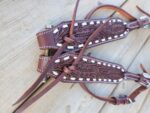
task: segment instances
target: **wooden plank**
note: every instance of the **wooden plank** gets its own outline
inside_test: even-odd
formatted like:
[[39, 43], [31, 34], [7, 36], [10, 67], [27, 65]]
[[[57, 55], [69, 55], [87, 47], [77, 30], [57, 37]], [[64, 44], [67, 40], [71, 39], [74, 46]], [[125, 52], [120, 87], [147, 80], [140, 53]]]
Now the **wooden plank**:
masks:
[[150, 96], [149, 97], [150, 92], [149, 90], [143, 102], [143, 106], [142, 104], [141, 107], [138, 112], [139, 113], [149, 113], [150, 109], [149, 108]]
[[[0, 1], [0, 20], [1, 18], [0, 29], [1, 38], [0, 45], [1, 45], [0, 52], [1, 52], [0, 57], [0, 74], [2, 75], [0, 78], [0, 105], [1, 112], [6, 113], [12, 112], [15, 107], [11, 106], [22, 94], [36, 79], [38, 74], [36, 71], [37, 64], [39, 53], [38, 47], [36, 39], [35, 34], [48, 23], [51, 24], [56, 24], [64, 20], [70, 20], [75, 3], [75, 1], [71, 0], [66, 1], [60, 0], [59, 1], [51, 0], [39, 1], [41, 0], [11, 1], [9, 0], [5, 1]], [[95, 112], [99, 112], [104, 104], [104, 102], [95, 99], [87, 94], [77, 85], [67, 84], [60, 83], [43, 97], [24, 112], [27, 113], [61, 113], [81, 113], [85, 112], [88, 113]], [[148, 31], [142, 30], [143, 35], [140, 30], [132, 32], [127, 39], [94, 48], [87, 51], [91, 51], [93, 56], [99, 58], [108, 60], [120, 63], [127, 67], [134, 59], [136, 54], [140, 49], [143, 45], [146, 39], [149, 34]], [[91, 1], [81, 0], [78, 12], [77, 19], [83, 19], [86, 13], [94, 7], [96, 7], [99, 0]], [[109, 85], [99, 84], [94, 84], [89, 86], [95, 93], [105, 95], [109, 95], [112, 91], [114, 87]], [[137, 17], [139, 17], [140, 13], [136, 11], [135, 6], [133, 6], [134, 0], [128, 3], [124, 8], [129, 11]], [[100, 2], [112, 4], [116, 5], [120, 5], [124, 0], [116, 0], [114, 3], [110, 0], [106, 0], [104, 1], [100, 0]], [[146, 5], [140, 4], [141, 8], [143, 6], [146, 11], [150, 10], [146, 7], [149, 2], [147, 1], [143, 1], [148, 3], [144, 4]], [[106, 105], [106, 108], [102, 109], [105, 112], [108, 112], [104, 110], [107, 108], [114, 111], [111, 107], [116, 109], [110, 105]], [[137, 67], [135, 69], [129, 68], [133, 71], [136, 72]], [[102, 12], [101, 16], [106, 16], [106, 14]], [[124, 92], [125, 93], [130, 92], [130, 89]], [[114, 92], [118, 95], [118, 89]], [[124, 112], [121, 108], [119, 111]], [[130, 46], [126, 47], [127, 43]], [[144, 63], [147, 60], [143, 59]], [[119, 87], [123, 87], [120, 84]], [[134, 89], [134, 86], [130, 87]], [[140, 2], [135, 1], [139, 4]], [[115, 50], [115, 53], [112, 51]], [[99, 53], [96, 51], [100, 51]], [[149, 63], [147, 63], [147, 67]]]

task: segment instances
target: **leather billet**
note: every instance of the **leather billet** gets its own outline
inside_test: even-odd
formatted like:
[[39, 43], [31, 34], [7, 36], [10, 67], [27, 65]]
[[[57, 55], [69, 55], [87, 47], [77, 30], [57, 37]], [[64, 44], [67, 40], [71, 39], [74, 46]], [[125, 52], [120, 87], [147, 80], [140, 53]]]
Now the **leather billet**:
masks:
[[[38, 66], [38, 70], [41, 74], [32, 86], [19, 98], [15, 104], [17, 104], [22, 101], [21, 105], [12, 113], [20, 113], [35, 102], [37, 100], [52, 88], [59, 82], [72, 83], [79, 83], [83, 89], [91, 95], [98, 99], [108, 102], [115, 105], [125, 104], [129, 104], [135, 101], [135, 97], [139, 95], [141, 92], [146, 90], [150, 85], [150, 76], [147, 72], [145, 68], [141, 65], [143, 72], [142, 74], [137, 74], [127, 71], [122, 65], [100, 59], [95, 58], [88, 55], [83, 55], [85, 50], [88, 48], [96, 46], [125, 38], [131, 31], [140, 28], [150, 26], [150, 22], [149, 18], [143, 18], [137, 19], [122, 9], [115, 6], [109, 5], [99, 6], [89, 12], [84, 20], [75, 20], [76, 16], [77, 8], [80, 0], [77, 0], [76, 4], [71, 21], [64, 21], [57, 25], [49, 27], [37, 33], [38, 44], [40, 49], [48, 51], [47, 55], [40, 55]], [[124, 80], [132, 80], [142, 85], [135, 90], [131, 94], [127, 96], [127, 95], [119, 97], [102, 97], [96, 95], [88, 89], [85, 83], [103, 83], [118, 84]], [[124, 15], [129, 21], [125, 21], [122, 19], [117, 17], [113, 17], [96, 19], [89, 19], [97, 10], [102, 8], [106, 8], [106, 7], [114, 10]], [[42, 90], [34, 96], [35, 90], [42, 86], [40, 85], [47, 82], [47, 78], [53, 78], [54, 80]], [[54, 51], [51, 56], [49, 53], [52, 49]], [[146, 14], [143, 10], [138, 7], [138, 9], [142, 12]]]

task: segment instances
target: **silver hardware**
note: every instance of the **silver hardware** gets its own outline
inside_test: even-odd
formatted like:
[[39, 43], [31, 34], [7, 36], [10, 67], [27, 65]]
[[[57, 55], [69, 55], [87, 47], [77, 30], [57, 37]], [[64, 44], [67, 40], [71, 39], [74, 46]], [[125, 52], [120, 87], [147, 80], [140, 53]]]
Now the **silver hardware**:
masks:
[[144, 20], [148, 18], [147, 16], [142, 16], [141, 15], [140, 20]]
[[[146, 16], [142, 16], [141, 15], [140, 20], [148, 20], [150, 22], [150, 18], [149, 18]], [[149, 25], [145, 25], [143, 28], [147, 29], [150, 28], [150, 24]]]
[[141, 82], [139, 83], [147, 88], [149, 88], [150, 86], [150, 74], [146, 73], [144, 73], [140, 76], [143, 76], [145, 78], [143, 81], [139, 81]]
[[145, 25], [143, 28], [147, 29], [150, 28], [150, 25]]
[[146, 73], [143, 73], [143, 76], [146, 78], [150, 79], [150, 74]]

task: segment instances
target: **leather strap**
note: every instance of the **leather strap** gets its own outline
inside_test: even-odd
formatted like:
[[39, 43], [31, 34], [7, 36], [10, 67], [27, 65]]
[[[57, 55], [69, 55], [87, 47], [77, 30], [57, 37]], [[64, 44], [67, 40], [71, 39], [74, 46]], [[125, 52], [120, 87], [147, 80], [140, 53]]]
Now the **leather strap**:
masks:
[[[99, 31], [100, 32], [102, 30], [105, 25], [109, 20], [110, 19], [108, 19], [105, 24], [104, 24], [96, 29], [90, 37], [89, 37], [84, 45], [84, 46], [81, 50], [76, 60], [73, 62], [72, 66], [69, 67], [72, 68], [73, 67], [74, 69], [77, 63], [78, 63], [80, 59], [83, 55], [84, 52], [90, 41], [91, 41], [95, 38]], [[89, 12], [89, 14], [87, 14], [86, 18], [85, 16], [85, 19], [89, 19], [93, 14], [95, 11], [101, 8], [105, 7], [106, 9], [106, 7], [109, 8], [114, 9], [122, 14], [123, 14], [127, 17], [132, 20], [132, 19], [136, 19], [134, 17], [129, 14], [125, 11], [121, 9], [118, 7], [116, 7], [111, 5], [107, 5], [105, 6], [100, 6], [96, 8]]]
[[135, 90], [128, 96], [124, 95], [126, 96], [120, 96], [119, 98], [115, 97], [105, 97], [99, 96], [90, 91], [86, 85], [82, 83], [80, 83], [80, 85], [87, 93], [100, 100], [105, 101], [111, 103], [115, 105], [124, 104], [128, 104], [134, 102], [135, 102], [136, 95], [137, 97], [139, 94], [147, 89], [145, 86], [141, 86], [139, 87]]
[[[139, 28], [144, 27], [145, 25], [149, 26], [150, 22], [148, 19], [137, 19], [131, 15], [130, 16], [126, 16], [128, 13], [124, 10], [116, 6], [110, 5], [101, 5], [103, 6], [99, 6], [91, 11], [90, 15], [85, 18], [88, 20], [77, 20], [76, 23], [78, 26], [75, 27], [74, 35], [77, 36], [74, 40], [75, 40], [75, 43], [70, 46], [67, 46], [66, 50], [65, 48], [65, 52], [72, 51], [78, 51], [80, 48], [80, 42], [85, 42], [86, 38], [89, 37], [92, 32], [93, 32], [94, 28], [96, 29], [98, 24], [97, 25], [96, 21], [101, 22], [105, 21], [105, 19], [99, 19], [95, 20], [93, 19], [89, 19], [98, 9], [102, 9], [104, 8], [108, 9], [112, 9], [120, 13], [130, 21], [131, 22], [125, 22], [121, 19], [117, 18], [113, 18], [112, 21], [112, 25], [110, 26], [112, 29], [112, 31], [104, 29], [104, 31], [106, 34], [110, 34], [111, 32], [111, 35], [108, 35], [112, 38], [109, 40], [107, 40], [101, 43], [101, 41], [96, 41], [96, 39], [89, 45], [88, 46], [88, 47], [92, 47], [97, 45], [102, 44], [116, 40], [118, 40], [126, 37], [128, 33], [125, 33], [129, 30], [130, 31]], [[68, 22], [63, 22], [48, 30], [45, 30], [41, 32], [40, 31], [37, 35], [37, 37], [40, 49], [44, 50], [47, 49], [57, 49], [60, 47], [61, 47], [64, 35], [65, 36], [67, 36], [69, 29], [68, 24], [70, 27], [70, 21], [66, 21]], [[105, 37], [106, 39], [109, 37], [105, 36], [104, 36], [100, 33], [98, 36], [99, 38], [97, 39], [101, 40], [101, 38], [99, 37]], [[117, 23], [118, 20], [123, 22], [122, 26], [121, 23], [120, 21], [120, 24], [119, 26]], [[52, 33], [56, 30], [58, 32], [55, 34]], [[86, 24], [84, 27], [81, 23]], [[117, 38], [113, 37], [117, 34]], [[77, 30], [77, 28], [79, 29], [81, 30]], [[116, 27], [117, 25], [118, 27], [118, 28]], [[38, 34], [42, 34], [40, 35], [38, 35]], [[89, 24], [91, 23], [92, 25]], [[124, 32], [121, 31], [123, 30]], [[119, 32], [118, 30], [119, 28]], [[74, 37], [73, 35], [72, 37]], [[122, 13], [123, 12], [125, 13]], [[66, 28], [63, 28], [64, 27]]]
[[[149, 25], [150, 23], [149, 19], [145, 20], [146, 19], [142, 20], [144, 19], [137, 19], [133, 16], [124, 10], [119, 7], [111, 5], [103, 5], [99, 6], [90, 11], [86, 16], [85, 19], [90, 19], [91, 17], [97, 10], [102, 9], [109, 9], [114, 10], [114, 11], [119, 13], [128, 19], [129, 20], [134, 22], [131, 22], [127, 24], [127, 28], [131, 30], [143, 27], [146, 25]], [[150, 14], [149, 14], [143, 10], [138, 6], [136, 6], [138, 10], [139, 10], [143, 13], [149, 17], [150, 17]]]
[[42, 82], [29, 96], [16, 108], [13, 112], [14, 113], [15, 113], [17, 109], [21, 107], [25, 102], [33, 96], [41, 89], [42, 89], [42, 87], [46, 84], [44, 83], [49, 82], [50, 78], [48, 78]]
[[[128, 79], [135, 80], [133, 81], [140, 82], [142, 85], [135, 90], [128, 96], [126, 95], [118, 97], [120, 98], [114, 97], [110, 97], [106, 98], [106, 97], [99, 96], [90, 91], [87, 86], [83, 83], [80, 83], [80, 85], [87, 93], [100, 100], [101, 100], [114, 104], [114, 105], [127, 104], [134, 102], [135, 102], [136, 95], [137, 97], [139, 94], [147, 89], [147, 86], [149, 86], [149, 83], [150, 79], [148, 78], [146, 78], [142, 75], [144, 74], [135, 74], [127, 72], [125, 74], [125, 78]], [[144, 73], [148, 73], [142, 64], [140, 65]]]
[[42, 96], [56, 85], [60, 80], [60, 79], [63, 75], [64, 74], [61, 75], [52, 82], [45, 88], [39, 93], [36, 95], [30, 98], [22, 104], [21, 105], [20, 107], [13, 111], [13, 113], [19, 113], [23, 112], [23, 111], [37, 100]]
[[[51, 68], [54, 62], [52, 62], [56, 60], [56, 57], [57, 59], [66, 47], [67, 47], [68, 43], [70, 43], [70, 39], [69, 41], [68, 38], [67, 38], [64, 43], [62, 47], [57, 50], [57, 51], [52, 58], [53, 59], [48, 62], [46, 67], [44, 71], [39, 77], [33, 85], [20, 97], [14, 105], [20, 102], [24, 99], [28, 97], [36, 88], [40, 83], [46, 76], [46, 74]], [[33, 97], [28, 100], [21, 106], [14, 111], [14, 113], [20, 113], [24, 110], [30, 105], [33, 103], [42, 96], [48, 91], [55, 85], [59, 82], [59, 79], [64, 75], [62, 74], [49, 85], [38, 94], [34, 97]], [[80, 0], [77, 0], [74, 11], [71, 24], [70, 31], [69, 33], [70, 35], [71, 40], [73, 37], [73, 28], [76, 16], [77, 8]]]
[[150, 14], [142, 9], [138, 6], [136, 6], [139, 11], [141, 11], [141, 12], [149, 17], [150, 17]]
[[87, 19], [91, 18], [91, 17], [97, 10], [102, 9], [110, 9], [115, 11], [119, 13], [125, 17], [129, 20], [132, 21], [136, 20], [136, 18], [124, 10], [119, 7], [111, 5], [107, 4], [109, 5], [102, 5], [97, 7], [93, 9], [86, 15], [85, 19]]
[[80, 86], [88, 93], [94, 97], [98, 99], [103, 101], [107, 101], [113, 103], [114, 103], [115, 99], [111, 98], [108, 98], [107, 96], [107, 98], [95, 95], [94, 93], [90, 91], [86, 85], [82, 83], [80, 83]]
[[50, 59], [46, 66], [45, 70], [44, 70], [42, 74], [41, 72], [41, 74], [35, 82], [34, 84], [33, 82], [33, 84], [19, 99], [12, 105], [16, 105], [17, 104], [29, 96], [34, 90], [35, 89], [37, 88], [35, 87], [39, 87], [38, 86], [41, 82], [47, 75], [47, 73], [51, 68], [53, 64], [53, 60], [54, 61], [59, 57], [57, 56], [61, 56], [60, 55], [64, 49], [65, 47], [66, 49], [67, 43], [65, 43], [62, 48], [59, 48], [52, 58], [51, 61]]

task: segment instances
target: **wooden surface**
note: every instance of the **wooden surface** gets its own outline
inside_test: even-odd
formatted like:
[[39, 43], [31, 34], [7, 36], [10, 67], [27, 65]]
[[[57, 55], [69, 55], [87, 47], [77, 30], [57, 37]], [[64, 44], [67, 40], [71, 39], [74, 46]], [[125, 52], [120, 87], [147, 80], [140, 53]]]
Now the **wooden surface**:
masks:
[[[76, 0], [0, 0], [0, 113], [11, 113], [17, 106], [12, 107], [12, 104], [22, 95], [24, 91], [28, 89], [31, 84], [35, 81], [39, 74], [36, 70], [37, 67], [38, 57], [41, 52], [38, 47], [37, 40], [35, 34], [47, 24], [56, 24], [64, 20], [71, 20], [72, 13]], [[150, 94], [149, 90], [139, 95], [136, 99], [136, 103], [128, 105], [122, 106], [123, 105], [117, 106], [111, 105], [98, 100], [90, 96], [80, 88], [79, 84], [70, 84], [60, 83], [26, 110], [24, 113], [149, 113], [150, 111], [149, 103], [150, 103]], [[86, 51], [86, 53], [91, 52], [94, 57], [122, 64], [126, 68], [130, 71], [137, 73], [142, 72], [138, 64], [143, 63], [146, 68], [150, 73], [150, 39], [150, 33], [148, 29], [140, 29], [134, 31], [130, 33], [126, 39], [95, 47]], [[94, 92], [99, 95], [113, 95], [117, 96], [120, 94], [128, 94], [136, 88], [139, 85], [130, 81], [126, 81], [118, 85], [96, 84], [92, 84], [88, 87]], [[77, 19], [83, 19], [86, 13], [99, 4], [100, 2], [106, 4], [113, 4], [118, 6], [126, 0], [81, 0], [77, 16]], [[149, 0], [128, 0], [122, 9], [124, 9], [136, 17], [144, 15], [136, 9], [136, 5], [138, 5], [146, 11], [150, 12], [149, 6], [150, 2]], [[108, 16], [109, 12], [105, 10], [103, 13], [98, 11], [95, 17], [104, 17]]]

